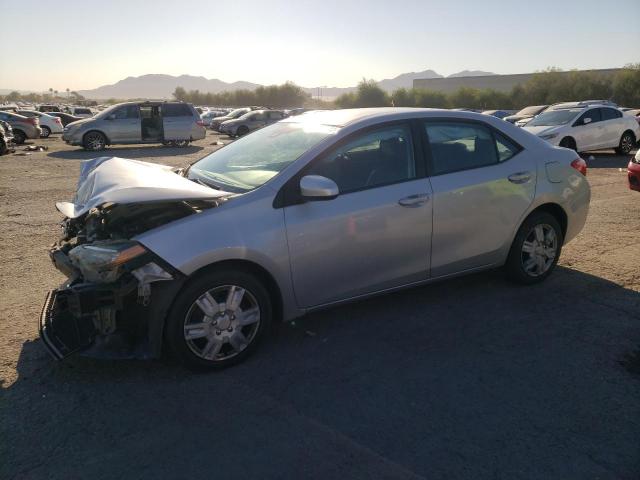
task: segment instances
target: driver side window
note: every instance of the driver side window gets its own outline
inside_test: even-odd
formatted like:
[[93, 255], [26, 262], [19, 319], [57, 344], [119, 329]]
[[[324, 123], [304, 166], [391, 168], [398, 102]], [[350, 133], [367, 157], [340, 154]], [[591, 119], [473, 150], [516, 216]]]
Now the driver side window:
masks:
[[576, 125], [584, 125], [584, 119], [586, 118], [590, 118], [591, 120], [590, 124], [591, 123], [595, 123], [601, 121], [601, 118], [600, 109], [596, 108], [588, 110], [582, 114], [576, 122]]
[[306, 174], [311, 175], [320, 175], [332, 179], [338, 186], [341, 193], [346, 193], [410, 180], [416, 178], [416, 171], [410, 130], [407, 125], [396, 125], [382, 128], [359, 135], [344, 145], [317, 159]]
[[127, 105], [116, 110], [113, 114], [115, 119], [133, 119], [138, 118], [138, 107], [135, 105]]

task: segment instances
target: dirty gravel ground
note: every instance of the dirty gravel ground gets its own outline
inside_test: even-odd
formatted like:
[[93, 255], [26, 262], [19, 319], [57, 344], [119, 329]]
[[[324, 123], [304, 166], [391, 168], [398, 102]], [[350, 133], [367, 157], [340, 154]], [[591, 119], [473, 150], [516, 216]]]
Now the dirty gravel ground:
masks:
[[[632, 479], [640, 478], [640, 377], [629, 372], [620, 361], [640, 348], [640, 280], [638, 253], [640, 238], [640, 194], [627, 190], [624, 174], [619, 171], [629, 160], [609, 153], [597, 154], [588, 171], [593, 197], [588, 223], [582, 234], [564, 249], [559, 268], [545, 284], [524, 289], [507, 283], [499, 272], [485, 273], [389, 295], [316, 314], [279, 328], [250, 361], [216, 374], [193, 374], [170, 362], [111, 362], [77, 358], [54, 364], [37, 338], [37, 318], [46, 292], [64, 280], [47, 259], [47, 248], [60, 234], [54, 201], [72, 197], [80, 160], [91, 156], [54, 138], [37, 142], [51, 146], [47, 153], [0, 156], [0, 382], [0, 477], [8, 479], [55, 478], [225, 478]], [[111, 148], [106, 154], [182, 166], [213, 150], [217, 136], [211, 135], [185, 150], [156, 147]]]

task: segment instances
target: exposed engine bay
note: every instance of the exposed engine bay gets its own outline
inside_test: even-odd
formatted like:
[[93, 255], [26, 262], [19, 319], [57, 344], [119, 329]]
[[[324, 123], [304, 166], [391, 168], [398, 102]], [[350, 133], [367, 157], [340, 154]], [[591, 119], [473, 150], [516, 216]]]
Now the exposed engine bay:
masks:
[[49, 293], [40, 320], [41, 336], [54, 357], [61, 359], [78, 351], [85, 351], [94, 356], [129, 358], [156, 356], [159, 351], [162, 325], [155, 325], [151, 320], [166, 313], [174, 294], [182, 284], [182, 274], [135, 240], [136, 236], [144, 232], [221, 205], [230, 195], [192, 182], [162, 166], [115, 158], [103, 158], [84, 162], [74, 202], [56, 205], [66, 216], [62, 223], [63, 234], [60, 240], [51, 247], [50, 257], [56, 268], [69, 278], [61, 287]]

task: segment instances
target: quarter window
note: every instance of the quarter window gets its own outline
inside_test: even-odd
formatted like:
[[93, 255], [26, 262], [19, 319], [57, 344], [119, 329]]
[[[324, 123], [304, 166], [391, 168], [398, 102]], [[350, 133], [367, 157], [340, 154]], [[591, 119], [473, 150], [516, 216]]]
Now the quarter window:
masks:
[[501, 135], [495, 140], [489, 128], [476, 124], [453, 122], [426, 122], [425, 126], [431, 150], [433, 175], [437, 175], [456, 171], [483, 167], [507, 160], [519, 152], [519, 147], [505, 137]]
[[306, 173], [324, 176], [333, 180], [338, 186], [341, 193], [345, 193], [410, 180], [416, 178], [416, 173], [410, 129], [405, 125], [397, 125], [383, 128], [363, 134], [350, 141], [343, 146], [319, 158]]

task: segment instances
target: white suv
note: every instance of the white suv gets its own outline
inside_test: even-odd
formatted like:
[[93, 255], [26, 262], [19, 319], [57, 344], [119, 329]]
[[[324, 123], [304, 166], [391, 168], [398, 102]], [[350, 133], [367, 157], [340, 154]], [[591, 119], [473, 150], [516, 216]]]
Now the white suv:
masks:
[[597, 104], [567, 103], [554, 106], [542, 113], [526, 124], [523, 128], [554, 145], [570, 148], [579, 152], [593, 150], [614, 148], [618, 154], [628, 154], [635, 146], [640, 136], [640, 126], [632, 117], [623, 115], [622, 111], [613, 106], [605, 104]]

